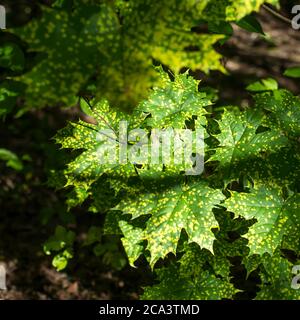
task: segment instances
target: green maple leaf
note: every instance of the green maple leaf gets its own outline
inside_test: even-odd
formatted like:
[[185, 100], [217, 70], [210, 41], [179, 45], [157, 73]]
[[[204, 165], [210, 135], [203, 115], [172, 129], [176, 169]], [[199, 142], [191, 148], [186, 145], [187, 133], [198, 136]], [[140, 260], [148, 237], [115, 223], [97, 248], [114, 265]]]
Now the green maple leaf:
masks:
[[208, 2], [208, 3], [203, 13], [204, 19], [207, 21], [213, 22], [218, 24], [224, 21], [232, 22], [241, 20], [241, 19], [249, 14], [254, 11], [259, 11], [261, 5], [266, 2], [275, 5], [280, 2], [277, 0], [218, 0], [212, 0]]
[[203, 108], [205, 107], [211, 104], [211, 103], [206, 97], [205, 93], [198, 92], [198, 88], [199, 82], [190, 77], [185, 74], [176, 76], [175, 81], [171, 83], [167, 75], [161, 72], [161, 77], [162, 79], [160, 87], [155, 88], [147, 100], [146, 100], [139, 105], [137, 109], [147, 115], [146, 124], [154, 128], [166, 128], [170, 127], [177, 128], [185, 128], [187, 120], [192, 119], [192, 116], [197, 116], [199, 121], [204, 125], [206, 122], [205, 116], [208, 112]]
[[[133, 116], [129, 119], [129, 115], [118, 111], [111, 111], [106, 101], [103, 100], [99, 102], [92, 102], [93, 106], [91, 110], [92, 115], [96, 124], [88, 123], [81, 120], [76, 123], [71, 123], [65, 128], [59, 131], [55, 137], [56, 142], [64, 148], [82, 151], [72, 162], [68, 163], [67, 168], [63, 171], [67, 181], [64, 187], [71, 186], [76, 186], [75, 195], [79, 196], [80, 202], [76, 201], [77, 204], [83, 201], [91, 193], [87, 191], [92, 184], [105, 174], [109, 175], [111, 179], [111, 183], [118, 189], [122, 187], [129, 177], [137, 175], [133, 164], [129, 163], [119, 163], [118, 158], [118, 153], [121, 143], [119, 139], [121, 121], [127, 121], [129, 129], [144, 119], [138, 120]], [[115, 181], [114, 177], [122, 177]], [[111, 157], [116, 159], [110, 162]], [[85, 189], [86, 193], [82, 193]]]
[[134, 266], [134, 263], [139, 257], [143, 252], [143, 245], [142, 241], [143, 237], [143, 230], [139, 228], [136, 228], [133, 226], [124, 221], [120, 221], [119, 224], [123, 234], [127, 236], [123, 238], [122, 239], [122, 243], [125, 249], [128, 259], [129, 262], [131, 266]]
[[226, 20], [230, 21], [234, 21], [242, 19], [245, 16], [249, 14], [253, 11], [259, 11], [260, 7], [263, 3], [269, 3], [273, 5], [275, 5], [279, 4], [279, 1], [277, 0], [231, 0], [231, 5], [226, 8]]
[[231, 299], [237, 291], [229, 281], [229, 277], [224, 278], [220, 277], [216, 277], [214, 273], [205, 269], [205, 264], [207, 260], [206, 254], [196, 246], [190, 245], [184, 254], [177, 264], [173, 263], [167, 267], [156, 270], [160, 283], [151, 287], [146, 287], [143, 294], [142, 299], [165, 299], [176, 300], [180, 299], [203, 300], [219, 300], [223, 298]]
[[260, 267], [262, 257], [260, 255], [256, 254], [254, 255], [244, 256], [242, 262], [243, 260], [243, 265], [244, 265], [247, 271], [246, 279], [247, 278], [248, 278], [251, 273], [259, 268], [259, 265]]
[[[247, 226], [251, 224], [244, 219], [239, 218], [235, 218], [228, 212], [227, 212], [222, 208], [217, 208], [214, 212], [219, 225], [219, 229], [215, 234], [216, 239], [214, 242], [213, 250], [214, 254], [209, 257], [209, 261], [214, 269], [215, 273], [224, 277], [225, 278], [229, 277], [230, 273], [231, 262], [227, 257], [243, 257], [249, 254], [249, 249], [247, 246], [247, 239], [240, 237], [247, 231]], [[231, 235], [232, 234], [236, 235], [233, 239]]]
[[182, 68], [187, 67], [194, 70], [199, 69], [207, 73], [211, 70], [225, 71], [220, 61], [221, 55], [214, 50], [213, 45], [225, 36], [218, 34], [201, 34], [191, 31], [193, 27], [197, 27], [200, 21], [231, 21], [240, 19], [259, 7], [262, 1], [233, 2], [229, 1], [204, 1], [192, 0], [186, 1], [166, 0], [154, 3], [150, 0], [127, 1], [118, 1], [111, 4], [95, 1], [73, 2], [73, 5], [58, 2], [53, 8], [42, 7], [42, 17], [31, 21], [27, 25], [12, 31], [28, 43], [30, 51], [40, 53], [39, 62], [27, 73], [19, 78], [27, 87], [25, 95], [28, 107], [39, 107], [58, 104], [71, 105], [77, 102], [75, 96], [82, 91], [90, 90], [99, 97], [108, 99], [112, 105], [131, 108], [147, 96], [147, 90], [160, 81], [152, 67], [153, 60], [168, 66], [174, 73], [178, 73]]
[[282, 248], [291, 250], [295, 251], [296, 255], [300, 253], [300, 236], [299, 238], [300, 230], [300, 194], [298, 193], [299, 194], [295, 194], [288, 199], [285, 206], [286, 208], [289, 212], [290, 213], [289, 218], [289, 222], [287, 226], [287, 229], [282, 246]]
[[71, 12], [43, 7], [43, 16], [39, 19], [35, 19], [22, 28], [13, 30], [18, 35], [30, 45], [30, 50], [46, 56], [28, 73], [19, 78], [27, 85], [26, 95], [27, 103], [30, 107], [42, 107], [46, 105], [54, 105], [60, 103], [66, 105], [70, 105], [76, 102], [75, 97], [88, 80], [95, 72], [95, 68], [100, 58], [104, 59], [105, 52], [101, 52], [99, 48], [104, 46], [109, 33], [113, 33], [118, 27], [118, 21], [113, 11], [107, 5], [95, 6], [83, 4], [77, 7]]
[[255, 219], [257, 220], [246, 235], [246, 237], [249, 241], [248, 245], [250, 249], [250, 254], [261, 254], [268, 253], [272, 255], [276, 248], [281, 244], [284, 235], [288, 236], [291, 229], [299, 231], [299, 224], [296, 224], [297, 214], [294, 199], [285, 200], [282, 195], [280, 189], [276, 187], [270, 187], [263, 185], [262, 186], [258, 186], [249, 193], [244, 193], [232, 192], [231, 197], [225, 201], [225, 206], [229, 212], [230, 211], [247, 219]]
[[[125, 100], [130, 98], [136, 102], [134, 95], [144, 98], [148, 88], [160, 81], [152, 67], [153, 59], [169, 67], [174, 73], [178, 73], [184, 66], [193, 69], [200, 69], [207, 73], [210, 69], [225, 71], [220, 62], [221, 56], [213, 49], [213, 45], [224, 36], [220, 35], [208, 35], [191, 32], [192, 27], [198, 25], [201, 14], [207, 1], [201, 2], [193, 0], [184, 2], [166, 0], [154, 3], [150, 0], [141, 0], [137, 1], [129, 1], [121, 12], [123, 19], [118, 39], [114, 41], [111, 52], [115, 55], [110, 65], [105, 65], [100, 71], [103, 76], [99, 78], [98, 85], [110, 94], [109, 100], [114, 101], [116, 95]], [[116, 91], [111, 92], [112, 85]], [[192, 46], [195, 50], [187, 50]]]
[[219, 161], [219, 171], [226, 181], [238, 177], [243, 174], [249, 174], [256, 175], [261, 172], [261, 163], [266, 155], [274, 153], [287, 145], [288, 139], [278, 130], [269, 130], [261, 132], [256, 132], [263, 123], [264, 115], [262, 111], [258, 110], [252, 110], [241, 113], [236, 113], [225, 110], [222, 119], [218, 121], [221, 132], [215, 136], [219, 140], [220, 144], [216, 149], [216, 153], [208, 161]]
[[243, 238], [239, 238], [234, 241], [230, 241], [223, 239], [218, 240], [214, 242], [214, 255], [211, 257], [210, 262], [214, 269], [215, 273], [220, 275], [229, 279], [231, 264], [227, 257], [242, 257], [248, 254], [249, 249], [247, 247], [247, 240]]
[[83, 183], [82, 184], [78, 183], [77, 183], [73, 189], [65, 196], [67, 196], [66, 203], [69, 211], [72, 207], [74, 207], [80, 205], [91, 195], [91, 192], [89, 190], [87, 185]]
[[[152, 66], [153, 58], [169, 66], [175, 73], [185, 66], [194, 69], [200, 69], [206, 72], [215, 69], [224, 70], [220, 62], [221, 57], [212, 47], [223, 36], [198, 34], [189, 30], [198, 23], [204, 5], [195, 0], [184, 4], [174, 0], [160, 2], [153, 5], [153, 1], [129, 1], [119, 13], [120, 8], [104, 4], [99, 5], [86, 3], [74, 5], [73, 10], [43, 7], [43, 16], [39, 19], [35, 19], [22, 28], [12, 30], [29, 44], [30, 50], [41, 54], [41, 61], [30, 71], [19, 79], [27, 85], [26, 96], [28, 106], [36, 107], [59, 104], [70, 105], [76, 102], [75, 97], [80, 91], [85, 89], [90, 79], [95, 78], [91, 83], [97, 88], [94, 93], [109, 100], [114, 105], [132, 107], [147, 95], [147, 90], [154, 84], [160, 81]], [[199, 50], [185, 50], [191, 46], [197, 47]]]
[[[263, 160], [257, 163], [256, 166], [258, 174], [256, 175], [256, 179], [268, 184], [271, 183], [278, 186], [289, 186], [293, 190], [298, 190], [297, 183], [300, 178], [300, 150], [298, 142], [292, 143], [290, 142], [286, 147], [275, 153], [271, 153], [268, 157], [264, 157]], [[248, 168], [251, 169], [251, 167]]]
[[300, 300], [300, 291], [292, 288], [292, 279], [296, 276], [292, 272], [293, 265], [286, 259], [281, 256], [279, 250], [272, 256], [265, 254], [261, 260], [263, 265], [263, 269], [260, 274], [262, 279], [261, 289], [256, 296], [256, 300]]
[[272, 113], [268, 116], [267, 123], [268, 125], [279, 128], [289, 136], [296, 138], [300, 136], [300, 100], [298, 96], [295, 96], [290, 92], [286, 90], [274, 90], [276, 91], [266, 93], [259, 95], [255, 96], [256, 102], [258, 104], [265, 109]]
[[[112, 188], [118, 193], [122, 189], [135, 191], [137, 187], [130, 187], [128, 183], [129, 179], [135, 177], [144, 180], [151, 179], [153, 180], [168, 176], [180, 176], [180, 172], [188, 168], [192, 169], [192, 160], [188, 163], [175, 163], [175, 157], [183, 156], [183, 151], [173, 145], [170, 151], [170, 162], [164, 166], [162, 162], [157, 165], [149, 163], [149, 149], [151, 142], [148, 136], [150, 132], [148, 119], [151, 119], [147, 113], [141, 111], [140, 107], [130, 114], [119, 111], [113, 111], [105, 100], [100, 101], [96, 99], [89, 103], [82, 102], [81, 106], [90, 119], [89, 123], [80, 120], [76, 123], [71, 123], [65, 128], [59, 131], [54, 140], [64, 148], [76, 150], [74, 160], [69, 163], [64, 171], [64, 175], [66, 179], [64, 186], [75, 186], [76, 190], [72, 191], [68, 201], [70, 205], [80, 204], [93, 193], [88, 188], [105, 174]], [[167, 101], [170, 96], [182, 97], [185, 110], [179, 105], [170, 119], [168, 126], [180, 124], [184, 129], [186, 120], [190, 120], [194, 116], [199, 117], [193, 120], [192, 138], [194, 139], [199, 132], [204, 136], [204, 116], [206, 112], [203, 106], [209, 102], [203, 95], [197, 92], [197, 81], [180, 74], [174, 81], [167, 79], [161, 70], [160, 74], [164, 79], [160, 88], [155, 88], [150, 98], [141, 104], [142, 108], [152, 105], [152, 95], [156, 97], [157, 101]], [[130, 158], [133, 151], [138, 151], [138, 141], [133, 134], [136, 129], [142, 130], [146, 140], [143, 144], [144, 148], [140, 148], [140, 153], [144, 155], [144, 159], [136, 160]], [[159, 103], [153, 110], [153, 114], [159, 114], [161, 108]], [[194, 142], [191, 151], [200, 152]], [[120, 159], [120, 153], [124, 150], [124, 159]], [[163, 155], [159, 154], [160, 162]], [[186, 83], [186, 90], [182, 89]], [[172, 106], [176, 108], [174, 101]], [[178, 111], [178, 115], [174, 114]]]
[[[193, 69], [198, 68], [206, 72], [212, 69], [223, 69], [219, 61], [220, 55], [213, 50], [212, 45], [223, 36], [218, 35], [201, 35], [190, 31], [192, 27], [197, 25], [203, 16], [203, 12], [208, 2], [207, 0], [201, 2], [193, 0], [182, 2], [174, 0], [164, 0], [154, 5], [152, 1], [148, 0], [140, 0], [136, 1], [130, 1], [125, 15], [124, 28], [132, 38], [127, 41], [137, 42], [135, 44], [144, 51], [151, 50], [151, 54], [153, 58], [169, 66], [176, 73], [182, 68], [187, 66]], [[198, 50], [183, 50], [190, 46], [195, 46]], [[185, 19], [188, 14], [190, 19]]]
[[237, 291], [230, 282], [217, 278], [215, 275], [211, 274], [207, 271], [203, 271], [196, 280], [180, 276], [179, 277], [177, 267], [176, 265], [165, 270], [158, 272], [161, 283], [152, 287], [146, 287], [144, 293], [141, 298], [145, 300], [187, 300], [220, 300], [223, 298], [231, 298]]
[[[202, 247], [212, 251], [212, 247], [214, 239], [214, 235], [211, 230], [213, 227], [217, 227], [217, 222], [211, 209], [223, 200], [224, 196], [221, 191], [212, 189], [203, 181], [187, 184], [189, 185], [182, 184], [176, 185], [166, 190], [157, 190], [157, 192], [142, 194], [135, 199], [131, 197], [123, 201], [118, 205], [117, 209], [121, 210], [126, 214], [130, 214], [135, 218], [143, 215], [150, 214], [151, 216], [147, 222], [146, 227], [141, 235], [140, 241], [147, 240], [147, 248], [151, 253], [150, 264], [152, 267], [159, 258], [164, 258], [167, 254], [171, 252], [175, 253], [177, 245], [182, 229], [185, 229], [189, 237], [189, 242], [196, 242]], [[125, 241], [128, 236], [125, 229]], [[140, 203], [140, 205], [136, 207], [136, 203]], [[135, 242], [129, 245], [135, 246]]]

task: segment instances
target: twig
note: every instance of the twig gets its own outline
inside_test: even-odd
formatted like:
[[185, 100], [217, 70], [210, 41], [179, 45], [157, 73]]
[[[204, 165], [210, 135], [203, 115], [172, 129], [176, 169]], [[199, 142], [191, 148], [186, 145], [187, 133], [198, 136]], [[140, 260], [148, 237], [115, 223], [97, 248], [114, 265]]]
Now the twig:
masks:
[[264, 4], [262, 5], [264, 9], [265, 9], [270, 13], [283, 21], [290, 24], [293, 22], [288, 18], [282, 15], [276, 11], [274, 10], [270, 7]]

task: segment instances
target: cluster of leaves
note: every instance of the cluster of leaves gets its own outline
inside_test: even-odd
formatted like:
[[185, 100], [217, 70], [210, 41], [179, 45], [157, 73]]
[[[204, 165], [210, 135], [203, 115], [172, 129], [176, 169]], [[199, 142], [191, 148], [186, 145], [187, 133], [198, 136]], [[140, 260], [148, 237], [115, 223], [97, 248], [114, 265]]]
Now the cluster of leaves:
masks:
[[[152, 67], [153, 62], [165, 64], [175, 73], [185, 67], [204, 71], [217, 70], [224, 71], [221, 61], [221, 55], [215, 51], [213, 46], [226, 35], [233, 33], [230, 23], [242, 19], [253, 11], [258, 10], [263, 0], [248, 1], [216, 0], [207, 0], [203, 1], [191, 0], [187, 1], [167, 0], [156, 2], [150, 0], [84, 1], [58, 0], [51, 8], [42, 6], [42, 15], [21, 28], [16, 28], [11, 31], [27, 43], [28, 54], [35, 54], [37, 63], [29, 68], [26, 73], [15, 79], [26, 86], [24, 94], [26, 106], [30, 108], [61, 104], [69, 106], [76, 103], [78, 94], [92, 94], [108, 99], [111, 105], [123, 108], [130, 108], [147, 95], [147, 89], [156, 84], [159, 80]], [[248, 19], [240, 26], [257, 30], [253, 23]], [[199, 26], [208, 24], [211, 33], [199, 32]], [[277, 4], [278, 0], [269, 0], [268, 3]]]
[[[102, 228], [94, 226], [91, 226], [88, 231], [85, 239], [82, 244], [81, 248], [89, 246], [89, 247], [93, 246], [93, 252], [96, 257], [101, 257], [104, 264], [109, 266], [116, 270], [121, 270], [127, 263], [126, 257], [120, 249], [119, 246], [119, 237], [115, 235], [106, 235], [106, 238], [103, 234]], [[60, 271], [66, 268], [70, 259], [74, 258], [74, 247], [76, 244], [76, 235], [73, 230], [69, 230], [60, 225], [56, 227], [55, 232], [44, 244], [44, 252], [48, 255], [55, 253], [52, 262], [57, 271]]]
[[[131, 265], [143, 254], [153, 269], [157, 268], [161, 283], [145, 290], [145, 298], [232, 298], [238, 291], [231, 282], [230, 258], [239, 257], [248, 275], [255, 270], [259, 272], [262, 284], [256, 298], [299, 298], [299, 293], [291, 288], [292, 257], [297, 260], [300, 252], [299, 233], [300, 229], [299, 202], [300, 155], [299, 144], [300, 99], [283, 89], [266, 90], [254, 95], [255, 106], [242, 111], [228, 106], [217, 120], [208, 113], [207, 107], [211, 104], [203, 92], [198, 92], [198, 82], [185, 74], [176, 76], [173, 82], [160, 71], [160, 86], [153, 89], [148, 99], [142, 101], [130, 116], [119, 111], [109, 111], [107, 100], [91, 101], [90, 113], [95, 123], [71, 123], [57, 134], [56, 141], [64, 148], [80, 151], [64, 171], [64, 186], [73, 186], [72, 198], [74, 204], [79, 204], [89, 196], [96, 200], [91, 207], [98, 207], [102, 213], [106, 207], [107, 232], [123, 233], [122, 241]], [[143, 128], [150, 133], [151, 129], [186, 128], [193, 130], [201, 128], [205, 131], [206, 165], [201, 176], [187, 176], [182, 173], [182, 168], [172, 161], [168, 164], [156, 165], [139, 163], [109, 164], [101, 163], [105, 142], [96, 135], [103, 129], [111, 129], [116, 133], [115, 142], [117, 150], [123, 147], [119, 138], [119, 121], [127, 119], [130, 128]], [[98, 199], [104, 197], [107, 191], [107, 183], [113, 196], [104, 203]], [[137, 148], [136, 141], [130, 141], [127, 148]], [[158, 268], [163, 258], [165, 262], [163, 268]], [[107, 203], [110, 199], [111, 211]], [[172, 260], [169, 255], [178, 257]], [[294, 254], [285, 255], [287, 251]]]

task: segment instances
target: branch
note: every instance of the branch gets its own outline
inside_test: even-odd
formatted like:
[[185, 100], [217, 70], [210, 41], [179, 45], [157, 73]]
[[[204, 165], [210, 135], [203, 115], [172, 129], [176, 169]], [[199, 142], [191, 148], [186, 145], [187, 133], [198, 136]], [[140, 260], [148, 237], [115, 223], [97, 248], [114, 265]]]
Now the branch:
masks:
[[264, 4], [261, 6], [270, 13], [283, 21], [290, 24], [293, 22], [288, 18], [282, 15], [276, 11], [274, 10], [270, 7]]

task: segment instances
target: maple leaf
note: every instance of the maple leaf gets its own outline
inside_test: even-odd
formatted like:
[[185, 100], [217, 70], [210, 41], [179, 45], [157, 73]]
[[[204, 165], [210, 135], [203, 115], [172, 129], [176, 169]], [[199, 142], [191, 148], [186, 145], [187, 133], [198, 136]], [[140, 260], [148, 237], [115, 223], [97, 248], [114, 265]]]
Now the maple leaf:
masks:
[[[205, 120], [204, 115], [208, 112], [203, 108], [209, 103], [203, 94], [197, 93], [197, 81], [184, 75], [178, 75], [173, 82], [160, 71], [159, 73], [164, 79], [161, 86], [154, 89], [149, 99], [144, 101], [134, 112], [130, 114], [119, 111], [113, 111], [109, 106], [108, 102], [104, 100], [99, 101], [96, 99], [85, 105], [85, 109], [95, 123], [88, 123], [80, 120], [76, 123], [71, 123], [66, 127], [60, 130], [55, 137], [56, 143], [61, 144], [62, 148], [71, 149], [78, 152], [73, 161], [69, 162], [64, 172], [66, 180], [65, 187], [74, 185], [77, 189], [70, 194], [70, 204], [81, 204], [91, 193], [87, 189], [101, 177], [105, 174], [112, 188], [118, 193], [122, 188], [129, 190], [128, 180], [133, 177], [150, 178], [152, 172], [152, 179], [168, 175], [175, 176], [187, 168], [191, 169], [193, 162], [181, 164], [174, 164], [175, 157], [179, 158], [181, 151], [172, 144], [170, 151], [170, 163], [164, 167], [163, 163], [148, 165], [149, 157], [148, 153], [151, 142], [147, 137], [150, 131], [149, 125], [158, 125], [158, 123], [149, 122], [150, 116], [144, 111], [150, 104], [153, 115], [160, 114], [162, 102], [168, 100], [170, 96], [182, 97], [184, 107], [181, 112], [180, 105], [176, 110], [176, 105], [173, 101], [175, 111], [170, 108], [170, 112], [164, 112], [165, 117], [170, 117], [167, 127], [173, 130], [173, 126], [185, 127], [185, 121], [190, 119], [194, 116], [199, 117], [194, 122], [192, 133], [194, 140], [196, 133], [195, 128], [204, 135], [205, 128], [201, 125]], [[144, 148], [137, 149], [138, 143], [131, 134], [135, 129], [142, 130], [147, 140]], [[141, 168], [137, 168], [137, 163], [130, 158], [130, 154], [139, 150], [144, 156], [144, 162], [140, 163]], [[191, 151], [200, 152], [204, 150], [196, 150], [197, 145], [193, 144]], [[159, 103], [155, 106], [152, 105], [153, 95]], [[125, 158], [120, 158], [123, 149]], [[132, 190], [138, 188], [133, 186]], [[173, 111], [172, 118], [170, 115]]]
[[274, 90], [276, 91], [269, 92], [255, 96], [256, 103], [266, 110], [271, 112], [266, 120], [267, 125], [272, 127], [279, 128], [287, 135], [293, 138], [296, 138], [300, 136], [300, 101], [299, 97], [294, 95], [286, 90]]
[[238, 21], [249, 14], [254, 11], [258, 11], [263, 3], [269, 3], [276, 6], [279, 2], [278, 0], [219, 0], [210, 0], [212, 1], [207, 1], [207, 5], [203, 11], [203, 19], [207, 21], [212, 22], [216, 24], [220, 24], [220, 22], [233, 22]]
[[[164, 258], [167, 254], [171, 252], [175, 253], [177, 245], [182, 229], [185, 229], [189, 237], [189, 242], [196, 242], [202, 247], [212, 251], [214, 236], [211, 229], [218, 226], [212, 211], [213, 207], [219, 204], [225, 197], [220, 190], [211, 189], [204, 180], [186, 185], [184, 184], [175, 185], [165, 190], [157, 190], [157, 192], [142, 194], [135, 199], [131, 197], [121, 202], [116, 209], [122, 210], [124, 214], [131, 214], [133, 218], [149, 214], [151, 215], [141, 236], [140, 241], [147, 240], [147, 248], [151, 254], [150, 265], [153, 266], [159, 258]], [[126, 242], [126, 230], [122, 229], [125, 235]], [[136, 243], [130, 243], [133, 247]], [[141, 205], [136, 206], [137, 202]]]
[[190, 77], [186, 74], [178, 75], [172, 83], [165, 73], [160, 72], [162, 80], [160, 86], [155, 88], [149, 96], [149, 98], [140, 104], [137, 108], [137, 110], [146, 114], [147, 116], [146, 125], [156, 128], [166, 128], [170, 127], [175, 128], [185, 128], [187, 120], [192, 119], [193, 116], [197, 116], [199, 121], [203, 124], [207, 123], [205, 116], [208, 112], [203, 108], [212, 104], [206, 97], [205, 93], [198, 92], [198, 88], [199, 82]]
[[216, 277], [211, 271], [205, 270], [205, 266], [206, 258], [204, 252], [195, 246], [190, 246], [186, 251], [178, 263], [172, 263], [167, 267], [156, 270], [160, 283], [153, 286], [145, 288], [142, 298], [151, 300], [153, 299], [176, 300], [180, 299], [205, 300], [219, 300], [223, 298], [231, 299], [238, 290], [229, 282], [229, 278]]
[[76, 101], [76, 96], [78, 93], [95, 71], [95, 66], [101, 58], [104, 59], [105, 52], [98, 50], [105, 45], [108, 35], [115, 32], [118, 27], [118, 21], [114, 12], [106, 5], [99, 6], [83, 5], [76, 6], [72, 12], [44, 7], [41, 19], [35, 19], [22, 28], [14, 29], [13, 32], [18, 35], [28, 43], [30, 47], [30, 51], [37, 52], [41, 55], [41, 61], [33, 67], [33, 69], [19, 78], [24, 83], [27, 85], [26, 94], [27, 104], [32, 107], [42, 107], [46, 105], [54, 105], [60, 103], [67, 105], [73, 105]]
[[263, 266], [263, 269], [260, 273], [262, 279], [262, 283], [260, 286], [261, 290], [257, 293], [256, 300], [300, 300], [300, 291], [295, 289], [291, 287], [291, 280], [296, 276], [292, 272], [293, 265], [286, 258], [282, 257], [279, 250], [272, 256], [266, 254], [261, 258], [261, 262]]
[[261, 171], [265, 171], [261, 167], [263, 160], [270, 154], [277, 152], [288, 144], [288, 139], [278, 130], [264, 130], [261, 132], [256, 131], [263, 125], [264, 113], [260, 110], [251, 110], [244, 112], [231, 112], [226, 109], [221, 119], [218, 123], [221, 132], [215, 136], [220, 143], [216, 149], [216, 153], [210, 157], [209, 161], [219, 161], [219, 166], [218, 170], [226, 182], [238, 178], [243, 174], [249, 174], [255, 176], [259, 175]]
[[97, 124], [87, 123], [81, 120], [76, 123], [70, 123], [67, 127], [60, 130], [55, 137], [56, 143], [61, 144], [62, 148], [77, 150], [81, 152], [73, 161], [69, 163], [63, 173], [67, 179], [65, 186], [73, 186], [77, 189], [74, 193], [80, 196], [80, 203], [90, 195], [90, 191], [82, 194], [82, 191], [89, 189], [92, 184], [105, 174], [109, 175], [116, 189], [119, 190], [123, 185], [122, 179], [115, 181], [114, 177], [120, 177], [126, 180], [130, 177], [137, 175], [133, 164], [127, 162], [123, 164], [118, 161], [118, 153], [121, 144], [119, 140], [120, 123], [127, 120], [128, 128], [137, 124], [139, 120], [135, 124], [135, 117], [131, 116], [131, 122], [128, 115], [118, 111], [111, 111], [106, 101], [103, 100], [98, 102], [92, 102], [93, 106], [90, 112]]
[[[72, 10], [43, 7], [43, 16], [39, 19], [35, 19], [23, 27], [12, 31], [29, 44], [31, 51], [40, 53], [41, 61], [19, 79], [27, 85], [26, 98], [29, 107], [39, 107], [61, 103], [65, 105], [73, 105], [76, 101], [76, 96], [81, 91], [85, 91], [90, 83], [98, 89], [92, 91], [99, 97], [108, 99], [113, 106], [132, 108], [141, 100], [147, 96], [148, 89], [159, 82], [159, 78], [153, 69], [153, 58], [166, 65], [176, 73], [184, 67], [195, 69], [200, 69], [206, 72], [216, 69], [224, 70], [220, 62], [221, 55], [214, 50], [213, 46], [223, 35], [205, 35], [191, 32], [191, 28], [197, 24], [204, 5], [195, 0], [184, 3], [176, 1], [162, 1], [153, 5], [153, 1], [147, 1], [131, 1], [120, 10], [119, 6], [114, 7], [104, 3], [100, 5], [88, 3], [74, 5]], [[186, 50], [193, 45], [197, 50]]]
[[228, 211], [230, 211], [247, 219], [256, 219], [257, 221], [250, 228], [246, 236], [249, 241], [248, 245], [250, 249], [251, 254], [262, 254], [267, 253], [272, 254], [281, 243], [284, 235], [289, 235], [292, 229], [295, 233], [299, 232], [298, 216], [297, 207], [296, 202], [291, 199], [286, 200], [283, 198], [281, 190], [277, 187], [270, 187], [265, 185], [261, 185], [252, 190], [248, 193], [244, 193], [232, 192], [231, 197], [226, 200], [224, 204]]
[[283, 249], [287, 249], [292, 250], [297, 254], [299, 254], [300, 252], [300, 236], [299, 238], [300, 230], [300, 194], [298, 193], [299, 194], [295, 194], [289, 198], [286, 202], [285, 207], [289, 212], [289, 219], [287, 227], [286, 226], [287, 229], [282, 246]]
[[274, 5], [280, 4], [278, 0], [245, 0], [232, 0], [230, 5], [226, 8], [226, 20], [230, 21], [239, 20], [253, 11], [259, 11], [260, 7], [263, 3], [268, 3]]

